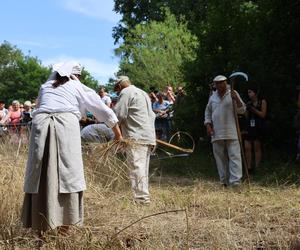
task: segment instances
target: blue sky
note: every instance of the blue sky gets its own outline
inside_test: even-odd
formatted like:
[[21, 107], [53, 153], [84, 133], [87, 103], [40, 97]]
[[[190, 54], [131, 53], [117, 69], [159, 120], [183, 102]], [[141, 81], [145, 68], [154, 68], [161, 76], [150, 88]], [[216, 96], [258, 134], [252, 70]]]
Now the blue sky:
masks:
[[5, 40], [18, 47], [27, 55], [30, 50], [30, 55], [38, 57], [44, 65], [50, 65], [56, 62], [67, 60], [78, 60], [101, 84], [106, 83], [109, 77], [113, 77], [118, 68], [119, 59], [114, 56], [113, 49], [115, 48], [114, 41], [112, 37], [112, 28], [117, 25], [120, 18], [113, 10], [114, 0], [10, 0], [2, 1], [0, 11], [0, 40], [1, 44]]

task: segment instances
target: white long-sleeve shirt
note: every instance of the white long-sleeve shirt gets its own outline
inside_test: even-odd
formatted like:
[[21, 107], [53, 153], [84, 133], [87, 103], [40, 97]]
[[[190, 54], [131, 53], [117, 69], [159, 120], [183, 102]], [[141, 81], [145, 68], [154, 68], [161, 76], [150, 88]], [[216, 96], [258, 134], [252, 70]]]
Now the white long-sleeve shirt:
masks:
[[123, 136], [125, 138], [133, 140], [138, 143], [143, 144], [150, 145], [154, 145], [156, 144], [154, 123], [155, 119], [155, 115], [152, 109], [151, 105], [151, 101], [147, 93], [136, 87], [131, 85], [121, 90], [119, 100], [114, 109], [119, 120]]
[[104, 104], [98, 94], [93, 90], [83, 84], [77, 80], [71, 80], [55, 88], [54, 89], [52, 85], [54, 81], [50, 80], [43, 84], [40, 89], [38, 100], [38, 105], [37, 109], [33, 113], [33, 118], [36, 114], [43, 113], [56, 113], [69, 112], [75, 114], [79, 119], [83, 116], [85, 116], [87, 111], [91, 111], [99, 122], [103, 122], [110, 128], [114, 126], [118, 121], [116, 116], [113, 111]]
[[[214, 92], [209, 99], [208, 103], [205, 110], [205, 119], [204, 124], [211, 123], [214, 129], [214, 133], [211, 138], [212, 143], [217, 140], [234, 139], [238, 139], [237, 130], [234, 116], [233, 105], [231, 94], [231, 90], [228, 88], [225, 93], [223, 97], [220, 97], [217, 91]], [[242, 106], [237, 108], [237, 113], [242, 114], [246, 111], [246, 107], [244, 103], [236, 91], [237, 97], [241, 100]]]

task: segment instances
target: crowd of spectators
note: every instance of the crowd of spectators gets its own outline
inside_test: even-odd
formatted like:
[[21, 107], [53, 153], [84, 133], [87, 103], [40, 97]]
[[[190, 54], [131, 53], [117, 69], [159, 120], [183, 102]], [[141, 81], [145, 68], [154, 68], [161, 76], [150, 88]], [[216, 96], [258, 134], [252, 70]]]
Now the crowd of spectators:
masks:
[[[174, 111], [174, 106], [181, 104], [184, 98], [185, 94], [183, 87], [178, 87], [175, 93], [172, 86], [168, 85], [161, 91], [157, 90], [151, 86], [149, 94], [152, 104], [152, 109], [156, 115], [155, 126], [157, 139], [168, 141], [170, 137], [170, 131], [172, 127], [172, 119]], [[32, 117], [32, 113], [35, 107], [35, 102], [27, 101], [22, 103], [15, 99], [7, 109], [5, 106], [5, 102], [0, 100], [0, 135], [9, 134], [17, 142], [20, 136], [28, 143], [28, 133]], [[108, 93], [104, 87], [99, 87], [98, 93], [104, 103], [109, 107], [113, 109], [119, 97], [114, 93]], [[92, 137], [87, 135], [87, 130], [91, 134], [98, 135], [102, 132], [106, 135], [108, 132], [103, 128], [103, 124], [95, 125], [85, 129], [83, 134], [82, 132], [83, 141], [90, 141]], [[92, 113], [87, 112], [85, 117], [80, 121], [82, 128], [94, 124], [98, 124]], [[98, 141], [103, 143], [103, 139], [99, 139], [99, 136], [94, 136], [92, 141], [94, 142]]]
[[169, 85], [165, 87], [164, 91], [159, 91], [154, 88], [150, 88], [149, 96], [151, 100], [152, 104], [152, 108], [156, 116], [155, 124], [156, 134], [157, 138], [163, 140], [168, 141], [170, 137], [170, 131], [172, 127], [172, 119], [174, 112], [174, 107], [175, 107], [181, 104], [184, 98], [185, 94], [183, 87], [179, 86], [175, 93], [172, 86]]
[[28, 100], [21, 104], [18, 100], [14, 100], [8, 108], [5, 107], [5, 102], [1, 100], [0, 103], [0, 136], [3, 136], [5, 134], [9, 134], [13, 142], [17, 142], [21, 136], [24, 141], [28, 142], [28, 133], [30, 125], [32, 118], [32, 113], [35, 106], [35, 103]]
[[[163, 140], [168, 141], [170, 137], [170, 131], [172, 127], [172, 119], [174, 111], [174, 106], [180, 105], [184, 99], [185, 93], [183, 87], [178, 87], [175, 93], [172, 86], [166, 86], [163, 92], [151, 87], [149, 93], [152, 104], [152, 109], [156, 115], [155, 124], [156, 134], [157, 138]], [[100, 138], [100, 134], [107, 135], [109, 131], [101, 124], [97, 125], [97, 121], [95, 119], [91, 113], [88, 113], [86, 117], [81, 120], [81, 124], [84, 129], [82, 132], [82, 137], [83, 141], [88, 142], [102, 142], [107, 138], [111, 137]], [[114, 93], [108, 93], [104, 87], [99, 87], [98, 93], [104, 103], [109, 107], [113, 109], [115, 105], [118, 100], [118, 96]], [[90, 126], [95, 123], [96, 125]]]

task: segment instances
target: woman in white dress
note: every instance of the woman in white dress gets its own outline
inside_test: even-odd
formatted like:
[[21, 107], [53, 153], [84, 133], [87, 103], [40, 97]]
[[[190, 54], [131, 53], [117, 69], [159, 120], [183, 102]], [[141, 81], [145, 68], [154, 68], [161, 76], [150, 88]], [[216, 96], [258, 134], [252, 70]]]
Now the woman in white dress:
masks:
[[84, 176], [81, 148], [80, 128], [79, 123], [82, 114], [84, 114], [88, 111], [92, 112], [99, 122], [103, 122], [114, 131], [116, 141], [122, 139], [121, 133], [118, 124], [118, 120], [114, 112], [105, 105], [95, 91], [82, 84], [79, 80], [81, 72], [81, 67], [78, 63], [72, 62], [63, 63], [53, 66], [54, 71], [46, 83], [41, 86], [38, 99], [37, 107], [33, 114], [32, 127], [30, 139], [30, 145], [25, 178], [24, 189], [25, 195], [22, 213], [22, 219], [24, 227], [29, 227], [40, 231], [44, 231], [58, 227], [65, 229], [70, 225], [82, 225], [83, 221], [83, 192], [86, 188]]

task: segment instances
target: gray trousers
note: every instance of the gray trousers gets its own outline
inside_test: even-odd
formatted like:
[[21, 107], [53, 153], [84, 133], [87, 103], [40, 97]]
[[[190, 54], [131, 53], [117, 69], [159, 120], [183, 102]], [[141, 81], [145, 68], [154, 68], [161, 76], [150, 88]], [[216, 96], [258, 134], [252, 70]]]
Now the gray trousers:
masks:
[[242, 175], [242, 165], [240, 145], [238, 140], [217, 140], [212, 143], [213, 147], [213, 151], [218, 171], [221, 183], [226, 184], [231, 184], [236, 183], [241, 181]]

